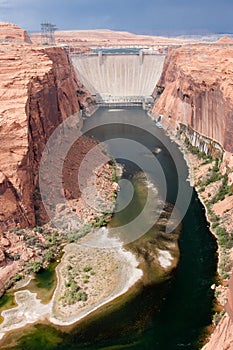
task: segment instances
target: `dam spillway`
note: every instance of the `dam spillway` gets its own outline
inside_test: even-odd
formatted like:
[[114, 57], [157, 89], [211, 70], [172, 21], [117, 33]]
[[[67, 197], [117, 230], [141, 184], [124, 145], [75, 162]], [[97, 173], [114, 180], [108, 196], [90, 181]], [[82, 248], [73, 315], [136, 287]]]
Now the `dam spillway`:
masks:
[[127, 100], [138, 102], [142, 97], [151, 96], [156, 85], [161, 75], [163, 67], [165, 56], [164, 54], [155, 53], [145, 54], [102, 54], [99, 51], [99, 54], [75, 55], [72, 57], [72, 61], [79, 79], [92, 95], [100, 96], [103, 102], [126, 102]]

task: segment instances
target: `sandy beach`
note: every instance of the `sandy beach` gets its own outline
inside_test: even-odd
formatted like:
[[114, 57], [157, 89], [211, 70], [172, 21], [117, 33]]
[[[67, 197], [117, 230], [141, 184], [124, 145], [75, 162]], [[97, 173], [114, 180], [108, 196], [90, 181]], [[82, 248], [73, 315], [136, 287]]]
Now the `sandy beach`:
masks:
[[[99, 248], [87, 246], [80, 244], [73, 243], [67, 245], [64, 249], [64, 254], [60, 264], [57, 266], [56, 271], [58, 282], [52, 300], [46, 305], [41, 303], [36, 294], [26, 290], [15, 292], [15, 298], [18, 306], [2, 312], [4, 320], [0, 327], [0, 340], [9, 331], [17, 329], [36, 322], [42, 321], [46, 319], [52, 323], [58, 325], [71, 325], [129, 290], [142, 276], [143, 272], [138, 267], [138, 263], [134, 255], [130, 252], [124, 250], [120, 244], [118, 247], [111, 247]], [[71, 279], [71, 285], [69, 285], [68, 277]], [[109, 237], [108, 241], [109, 245], [111, 241]], [[72, 295], [71, 299], [68, 298]]]
[[[136, 267], [138, 264], [133, 254], [124, 250], [122, 247], [114, 248], [96, 248], [73, 244], [66, 247], [66, 252], [62, 259], [62, 263], [58, 266], [57, 271], [59, 282], [52, 301], [52, 315], [49, 320], [56, 325], [69, 325], [79, 320], [100, 307], [126, 292], [130, 287], [140, 279], [142, 275], [142, 271]], [[69, 301], [64, 296], [68, 289], [66, 282], [69, 274], [71, 276], [70, 270], [72, 271], [73, 279], [78, 287], [78, 295], [84, 295], [87, 297], [78, 301], [72, 300], [69, 306]], [[67, 272], [67, 265], [69, 270]]]

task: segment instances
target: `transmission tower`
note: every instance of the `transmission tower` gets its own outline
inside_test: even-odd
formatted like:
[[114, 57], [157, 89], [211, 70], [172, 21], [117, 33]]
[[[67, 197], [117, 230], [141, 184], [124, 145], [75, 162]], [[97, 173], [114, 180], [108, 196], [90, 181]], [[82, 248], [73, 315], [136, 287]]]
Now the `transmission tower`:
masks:
[[57, 29], [56, 25], [52, 24], [48, 22], [45, 22], [41, 23], [41, 38], [42, 44], [52, 45], [55, 44], [55, 38], [54, 33]]

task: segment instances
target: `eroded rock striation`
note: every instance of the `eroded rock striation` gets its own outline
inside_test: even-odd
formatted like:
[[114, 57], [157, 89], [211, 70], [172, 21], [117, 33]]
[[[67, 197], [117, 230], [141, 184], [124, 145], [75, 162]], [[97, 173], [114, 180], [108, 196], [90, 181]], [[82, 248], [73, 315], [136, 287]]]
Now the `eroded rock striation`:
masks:
[[0, 41], [11, 42], [16, 42], [20, 43], [22, 42], [27, 43], [31, 43], [31, 40], [27, 32], [23, 29], [16, 25], [11, 23], [1, 22], [0, 23]]
[[35, 225], [35, 218], [34, 197], [38, 184], [38, 168], [40, 160], [46, 141], [53, 131], [64, 119], [80, 111], [80, 105], [85, 103], [85, 90], [82, 94], [82, 100], [80, 104], [77, 97], [77, 90], [83, 89], [77, 80], [66, 53], [62, 48], [49, 47], [47, 48], [36, 46], [12, 43], [8, 44], [3, 43], [0, 47], [0, 62], [1, 66], [0, 79], [0, 135], [1, 139], [0, 150], [0, 227], [1, 231], [17, 226], [23, 227]]
[[[4, 268], [4, 282], [18, 270], [18, 259], [8, 265], [5, 253], [17, 254], [21, 246], [20, 254], [26, 250], [23, 238], [1, 233], [16, 226], [25, 227], [33, 227], [36, 222], [35, 196], [39, 195], [38, 190], [38, 167], [47, 140], [55, 128], [71, 115], [76, 114], [83, 108], [88, 107], [92, 99], [84, 87], [78, 82], [66, 52], [63, 48], [31, 45], [28, 35], [20, 28], [14, 25], [0, 23], [1, 34], [0, 57], [0, 140], [0, 268]], [[233, 182], [232, 168], [233, 162], [233, 143], [232, 139], [233, 121], [232, 115], [233, 101], [232, 79], [233, 75], [233, 48], [230, 42], [224, 39], [216, 44], [206, 45], [188, 45], [171, 49], [167, 57], [162, 75], [155, 92], [159, 97], [153, 109], [153, 115], [157, 118], [161, 115], [163, 125], [174, 130], [182, 127], [195, 145], [200, 146], [201, 141], [212, 147], [211, 152], [222, 151], [224, 156], [221, 168], [222, 173], [228, 171], [229, 185]], [[104, 32], [100, 41], [98, 31], [77, 33], [76, 39], [73, 32], [57, 34], [57, 40], [61, 43], [65, 42], [71, 45], [94, 46], [100, 43], [107, 46], [137, 43], [146, 44], [152, 40], [148, 37], [133, 38], [131, 34], [119, 34], [114, 37], [112, 32]], [[220, 322], [205, 350], [231, 348], [233, 342], [232, 331], [232, 322], [227, 314]], [[218, 215], [223, 215], [226, 210], [232, 207], [232, 198], [227, 197], [223, 204], [216, 203], [214, 210]], [[68, 197], [75, 201], [80, 194], [67, 186]], [[79, 166], [79, 153], [77, 159], [77, 169], [66, 168], [72, 177]], [[34, 256], [29, 248], [25, 261]], [[162, 43], [169, 44], [166, 39]], [[183, 44], [179, 40], [175, 44]]]
[[193, 130], [211, 139], [215, 140], [223, 146], [224, 150], [233, 153], [233, 147], [232, 137], [233, 121], [232, 114], [233, 100], [232, 79], [233, 47], [213, 45], [199, 45], [195, 46], [186, 46], [170, 50], [162, 76], [158, 84], [160, 89], [166, 87], [154, 107], [154, 112], [156, 115], [161, 114], [175, 130], [181, 123], [190, 126]]
[[[219, 258], [223, 270], [231, 264], [232, 254], [229, 237], [232, 233], [232, 220], [233, 216], [232, 207], [232, 186], [233, 142], [232, 138], [233, 122], [232, 114], [233, 106], [233, 92], [232, 88], [233, 66], [233, 47], [230, 40], [223, 39], [216, 43], [208, 45], [189, 45], [171, 49], [167, 56], [161, 78], [155, 90], [156, 102], [153, 109], [153, 115], [164, 127], [172, 132], [182, 133], [191, 145], [195, 146], [201, 151], [207, 152], [215, 158], [219, 157], [222, 161], [218, 169], [216, 161], [205, 165], [202, 161], [195, 156], [191, 161], [196, 174], [195, 183], [201, 192], [200, 197], [208, 207], [208, 217], [212, 223], [213, 230], [213, 220], [217, 219], [213, 231], [222, 242], [219, 248]], [[220, 321], [211, 337], [209, 342], [204, 348], [205, 350], [220, 349], [233, 349], [232, 321], [227, 313]], [[218, 178], [214, 179], [214, 164], [220, 173]], [[229, 282], [227, 277], [225, 285]], [[216, 229], [220, 224], [220, 228]]]

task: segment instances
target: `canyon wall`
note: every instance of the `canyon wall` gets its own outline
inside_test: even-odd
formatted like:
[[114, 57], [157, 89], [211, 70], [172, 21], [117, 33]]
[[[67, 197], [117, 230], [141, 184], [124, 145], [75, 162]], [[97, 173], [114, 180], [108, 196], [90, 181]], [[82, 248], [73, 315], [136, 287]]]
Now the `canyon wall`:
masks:
[[[1, 43], [0, 48], [0, 96], [1, 101], [0, 112], [0, 232], [16, 226], [31, 227], [36, 224], [35, 200], [35, 195], [38, 195], [38, 166], [46, 141], [52, 132], [63, 120], [71, 115], [79, 112], [81, 104], [85, 104], [86, 93], [82, 86], [76, 79], [73, 68], [70, 64], [67, 54], [62, 48], [50, 47], [41, 47], [32, 45], [11, 43]], [[82, 92], [82, 101], [79, 103], [76, 93], [77, 89]]]
[[0, 22], [0, 41], [11, 42], [16, 42], [20, 43], [22, 42], [27, 43], [31, 43], [31, 40], [28, 34], [25, 30], [14, 24], [10, 23]]
[[233, 121], [232, 115], [233, 101], [232, 79], [233, 75], [232, 65], [233, 61], [233, 46], [221, 45], [197, 45], [195, 46], [186, 46], [170, 50], [166, 60], [164, 70], [158, 85], [160, 92], [165, 87], [153, 110], [155, 117], [162, 115], [172, 128], [177, 129], [180, 123], [190, 127], [198, 133], [216, 141], [227, 151], [233, 153], [233, 143], [232, 139]]
[[[65, 50], [58, 47], [44, 47], [29, 44], [30, 40], [25, 32], [17, 26], [0, 24], [1, 32], [0, 40], [5, 41], [0, 46], [0, 101], [0, 233], [16, 226], [25, 227], [33, 227], [36, 223], [35, 197], [39, 196], [38, 187], [38, 169], [40, 160], [46, 141], [54, 129], [64, 120], [71, 115], [79, 112], [80, 108], [87, 107], [91, 99], [84, 87], [78, 82]], [[225, 165], [232, 168], [233, 162], [233, 142], [232, 138], [233, 122], [232, 114], [233, 102], [232, 80], [233, 76], [233, 47], [229, 45], [189, 45], [171, 49], [167, 57], [161, 78], [157, 85], [155, 94], [160, 95], [153, 109], [154, 118], [162, 117], [161, 123], [165, 126], [176, 130], [182, 124], [198, 135], [202, 135], [216, 142], [225, 151], [224, 158]], [[220, 322], [211, 339], [210, 343], [206, 345], [206, 350], [231, 348], [233, 341], [232, 332], [233, 324], [227, 313]], [[133, 38], [120, 42], [117, 37], [116, 41], [121, 46]], [[88, 39], [84, 38], [80, 45]], [[106, 45], [112, 44], [106, 40]], [[77, 99], [77, 90], [79, 95]]]
[[[191, 143], [205, 151], [210, 151], [209, 146], [210, 144], [214, 145], [215, 149], [222, 152], [223, 156], [223, 161], [220, 169], [223, 174], [227, 172], [228, 176], [228, 185], [232, 185], [233, 167], [233, 141], [232, 137], [233, 127], [233, 91], [232, 87], [233, 69], [233, 48], [232, 43], [226, 43], [222, 41], [216, 44], [185, 46], [171, 49], [167, 56], [162, 75], [154, 92], [157, 99], [152, 112], [153, 116], [166, 128], [175, 133], [179, 130], [185, 133]], [[226, 307], [226, 313], [217, 326], [209, 341], [204, 348], [205, 350], [224, 349], [233, 349], [233, 310], [232, 306], [233, 284], [228, 280], [224, 281], [230, 286], [228, 300]], [[220, 223], [226, 230], [226, 236], [232, 234], [232, 225], [233, 218], [232, 205], [233, 195], [231, 195], [213, 205], [212, 209], [215, 214], [219, 216]], [[224, 216], [228, 215], [231, 225], [226, 226], [226, 222], [221, 221]], [[211, 184], [203, 192], [210, 191]], [[201, 148], [201, 142], [205, 143], [206, 147]], [[226, 260], [223, 265], [230, 263]], [[206, 165], [206, 172], [210, 166]], [[217, 186], [214, 182], [213, 189]], [[194, 167], [197, 160], [194, 160]], [[208, 177], [208, 173], [203, 174]], [[210, 198], [213, 195], [209, 193]]]
[[229, 350], [233, 349], [233, 276], [232, 274], [229, 284], [228, 301], [225, 308], [226, 308], [227, 312], [223, 317], [217, 326], [208, 343], [206, 344], [202, 350]]

